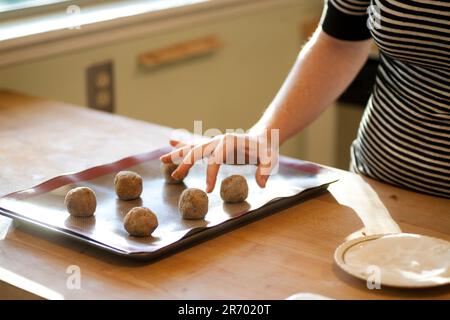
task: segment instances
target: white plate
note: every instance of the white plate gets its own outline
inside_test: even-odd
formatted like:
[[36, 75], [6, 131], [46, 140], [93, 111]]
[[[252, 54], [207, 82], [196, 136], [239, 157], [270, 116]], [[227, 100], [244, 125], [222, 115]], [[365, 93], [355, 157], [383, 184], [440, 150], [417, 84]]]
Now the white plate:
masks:
[[335, 262], [344, 271], [358, 278], [375, 284], [378, 282], [382, 285], [405, 288], [425, 288], [450, 284], [450, 242], [441, 239], [420, 235], [403, 233], [387, 235], [376, 235], [355, 239], [344, 243], [337, 248], [334, 255]]
[[319, 294], [299, 292], [288, 297], [286, 300], [333, 300], [333, 299]]

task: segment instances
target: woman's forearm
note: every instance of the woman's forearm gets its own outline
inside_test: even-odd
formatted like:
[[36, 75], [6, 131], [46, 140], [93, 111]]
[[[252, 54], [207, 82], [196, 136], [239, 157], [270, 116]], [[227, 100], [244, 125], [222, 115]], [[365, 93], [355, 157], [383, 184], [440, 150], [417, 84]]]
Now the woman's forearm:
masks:
[[351, 82], [362, 67], [367, 59], [370, 50], [371, 40], [354, 42], [338, 40], [329, 36], [321, 30], [318, 30], [301, 51], [290, 73], [276, 96], [262, 117], [250, 131], [256, 133], [265, 129], [279, 129], [279, 138], [282, 143], [303, 129], [321, 114], [332, 102], [338, 98]]

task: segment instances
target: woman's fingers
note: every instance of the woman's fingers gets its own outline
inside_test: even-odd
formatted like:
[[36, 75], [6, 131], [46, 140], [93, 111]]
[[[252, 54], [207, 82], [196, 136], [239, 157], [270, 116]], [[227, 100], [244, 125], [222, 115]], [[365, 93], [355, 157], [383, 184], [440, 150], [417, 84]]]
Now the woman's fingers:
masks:
[[201, 144], [199, 144], [190, 149], [183, 159], [181, 163], [176, 170], [172, 173], [172, 177], [178, 180], [184, 179], [188, 173], [190, 169], [195, 163], [197, 161], [205, 157], [208, 157], [213, 151], [214, 146], [218, 143], [214, 140]]
[[273, 170], [278, 164], [278, 154], [273, 151], [274, 150], [270, 151], [270, 155], [264, 159], [258, 164], [257, 169], [255, 174], [255, 178], [257, 183], [261, 188], [265, 188], [268, 178], [269, 180], [270, 175]]
[[160, 157], [160, 160], [164, 163], [174, 163], [184, 157], [185, 153], [190, 150], [193, 146], [194, 145], [188, 145], [180, 141], [171, 139], [168, 143], [173, 147], [177, 149], [169, 153], [165, 154]]
[[208, 162], [207, 170], [206, 185], [206, 192], [209, 193], [213, 191], [215, 187], [216, 182], [221, 163], [223, 162], [223, 141], [217, 145], [216, 149], [212, 152]]
[[269, 167], [266, 167], [260, 164], [261, 165], [258, 165], [255, 176], [256, 181], [258, 185], [262, 188], [264, 188], [270, 175], [270, 174], [267, 173]]
[[264, 188], [267, 182], [268, 178], [267, 176], [267, 178], [261, 174], [262, 169], [259, 167], [262, 165], [258, 165], [255, 175], [255, 179], [259, 187]]
[[186, 146], [186, 143], [182, 142], [178, 140], [171, 139], [169, 142], [169, 144], [173, 147], [180, 148]]
[[160, 157], [160, 161], [164, 163], [175, 163], [182, 159], [185, 155], [186, 154], [191, 150], [193, 146], [191, 145], [187, 145], [183, 147], [182, 147], [179, 149], [175, 150]]
[[220, 164], [216, 163], [209, 163], [207, 167], [206, 189], [206, 192], [209, 193], [213, 191], [215, 187], [216, 182], [218, 173], [220, 168]]
[[[180, 163], [177, 169], [172, 173], [172, 177], [179, 180], [184, 179], [195, 162], [203, 158], [209, 157], [206, 181], [206, 190], [208, 193], [213, 191], [215, 187], [220, 166], [225, 161], [230, 161], [227, 157], [229, 152], [232, 158], [234, 164], [243, 162], [246, 163], [253, 163], [253, 157], [258, 159], [258, 164], [255, 176], [256, 181], [259, 186], [264, 188], [271, 173], [274, 167], [278, 165], [278, 152], [257, 140], [251, 140], [246, 136], [218, 136], [207, 142], [195, 145], [188, 145], [176, 140], [170, 140], [171, 145], [180, 148], [160, 157], [162, 163]], [[258, 151], [267, 151], [263, 158]]]

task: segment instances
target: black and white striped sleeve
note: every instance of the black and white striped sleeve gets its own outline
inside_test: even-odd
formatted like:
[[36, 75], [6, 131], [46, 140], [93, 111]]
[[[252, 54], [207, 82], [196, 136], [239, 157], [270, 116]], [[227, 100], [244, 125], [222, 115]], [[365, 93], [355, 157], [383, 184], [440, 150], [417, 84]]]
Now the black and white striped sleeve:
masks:
[[370, 4], [370, 0], [325, 0], [325, 6], [321, 21], [322, 30], [329, 35], [335, 38], [343, 40], [356, 41], [369, 39], [371, 36], [367, 23], [368, 15], [367, 10]]

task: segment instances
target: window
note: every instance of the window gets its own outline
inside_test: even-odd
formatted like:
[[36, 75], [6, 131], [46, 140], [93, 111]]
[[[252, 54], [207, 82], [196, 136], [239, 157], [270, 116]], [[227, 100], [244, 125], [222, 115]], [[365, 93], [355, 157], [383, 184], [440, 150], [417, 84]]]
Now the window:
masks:
[[139, 16], [144, 17], [144, 15], [151, 14], [156, 12], [174, 10], [192, 5], [209, 2], [211, 0], [91, 0], [0, 0], [0, 42], [54, 31], [67, 30], [76, 30], [80, 31], [78, 35], [82, 33], [82, 26], [97, 24], [101, 27], [100, 23], [115, 20], [120, 20], [125, 21], [128, 17]]
[[[228, 9], [227, 3], [243, 3], [251, 0], [14, 0], [0, 0], [0, 66], [90, 46], [96, 43], [105, 43], [122, 39], [154, 30], [158, 30], [180, 24], [188, 24], [198, 17], [204, 17], [210, 14], [210, 10], [220, 8]], [[111, 30], [120, 31], [116, 33]]]
[[39, 7], [51, 5], [57, 3], [66, 2], [69, 0], [0, 0], [0, 13], [3, 12], [7, 12], [19, 10]]

